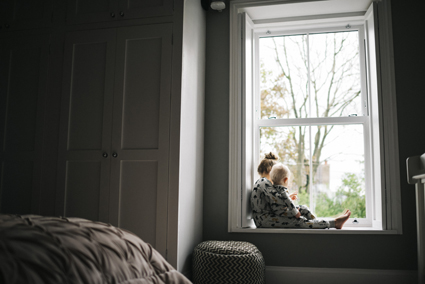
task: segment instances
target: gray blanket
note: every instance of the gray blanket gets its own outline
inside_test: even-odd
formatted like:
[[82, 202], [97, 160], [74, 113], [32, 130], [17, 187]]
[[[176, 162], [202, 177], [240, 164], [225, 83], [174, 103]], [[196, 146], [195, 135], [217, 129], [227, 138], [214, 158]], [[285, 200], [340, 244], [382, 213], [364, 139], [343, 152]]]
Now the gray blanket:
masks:
[[0, 215], [0, 283], [121, 283], [133, 284], [168, 283], [192, 283], [177, 271], [150, 245], [131, 233], [107, 224], [76, 218], [63, 218], [45, 217], [33, 215]]

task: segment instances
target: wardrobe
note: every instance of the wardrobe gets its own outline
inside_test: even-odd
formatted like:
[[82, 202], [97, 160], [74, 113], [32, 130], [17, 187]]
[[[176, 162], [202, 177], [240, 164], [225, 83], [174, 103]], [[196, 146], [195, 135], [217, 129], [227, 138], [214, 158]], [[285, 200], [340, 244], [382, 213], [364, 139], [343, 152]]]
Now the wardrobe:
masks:
[[[180, 136], [191, 126], [182, 120], [182, 109], [191, 108], [191, 119], [203, 120], [203, 89], [190, 87], [204, 83], [204, 68], [203, 63], [204, 45], [192, 46], [193, 41], [202, 43], [205, 13], [200, 7], [200, 1], [158, 0], [70, 0], [66, 1], [38, 0], [11, 0], [1, 2], [0, 14], [0, 213], [48, 215], [83, 218], [108, 223], [131, 231], [153, 246], [181, 271], [187, 269], [187, 265], [178, 262], [178, 258], [185, 259], [191, 246], [179, 239], [179, 217], [183, 214], [198, 214], [199, 209], [181, 208], [182, 160], [181, 153], [194, 148], [198, 149], [195, 155], [203, 155], [203, 127], [186, 131], [194, 137]], [[184, 54], [189, 48], [197, 69], [189, 78], [185, 75]], [[193, 178], [196, 183], [183, 190], [187, 193], [202, 191], [202, 171], [197, 171]], [[192, 228], [190, 242], [200, 241], [201, 234], [198, 229]], [[187, 248], [185, 253], [178, 248], [182, 245]], [[183, 36], [186, 28], [189, 34]]]

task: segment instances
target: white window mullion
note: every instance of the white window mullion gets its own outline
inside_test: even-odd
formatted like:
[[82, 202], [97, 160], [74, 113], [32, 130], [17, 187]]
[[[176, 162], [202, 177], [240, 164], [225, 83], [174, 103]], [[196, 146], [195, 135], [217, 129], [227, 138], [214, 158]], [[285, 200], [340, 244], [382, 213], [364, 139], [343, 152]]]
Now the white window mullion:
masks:
[[[371, 158], [372, 154], [370, 133], [370, 120], [368, 119], [364, 125], [364, 143], [365, 169], [364, 167], [365, 173], [365, 186], [366, 208], [366, 218], [365, 222], [369, 225], [373, 225], [373, 220], [377, 220], [377, 216], [376, 211], [378, 207], [374, 206], [376, 200], [373, 194], [373, 190], [372, 177], [373, 173], [372, 166], [372, 160]], [[379, 225], [377, 222], [375, 226], [379, 226], [382, 227], [381, 223], [379, 218]]]
[[[309, 149], [309, 173], [308, 190], [310, 194], [310, 198], [309, 205], [310, 208], [314, 213], [315, 209], [315, 195], [314, 190], [312, 185], [313, 181], [313, 168], [312, 137], [311, 125], [308, 126]], [[308, 118], [312, 118], [312, 113], [313, 113], [312, 109], [311, 88], [311, 72], [310, 67], [311, 69], [310, 58], [310, 33], [306, 33], [307, 41], [307, 60], [308, 64], [307, 69], [308, 90], [309, 109], [308, 114]]]
[[315, 213], [315, 193], [313, 187], [313, 165], [312, 140], [312, 129], [311, 131], [312, 125], [308, 126], [309, 144], [309, 184], [308, 184], [310, 195], [310, 202], [309, 206], [313, 213], [314, 211]]
[[364, 29], [360, 29], [358, 30], [359, 40], [360, 67], [361, 79], [361, 86], [362, 104], [363, 116], [369, 116], [369, 96], [367, 86], [367, 72], [366, 63], [367, 65], [366, 58], [366, 46], [365, 33]]
[[311, 118], [312, 116], [312, 109], [311, 90], [311, 86], [310, 67], [310, 44], [309, 40], [310, 33], [308, 33], [306, 34], [307, 38], [307, 56], [308, 68], [307, 72], [308, 88], [309, 106], [309, 112], [308, 117]]

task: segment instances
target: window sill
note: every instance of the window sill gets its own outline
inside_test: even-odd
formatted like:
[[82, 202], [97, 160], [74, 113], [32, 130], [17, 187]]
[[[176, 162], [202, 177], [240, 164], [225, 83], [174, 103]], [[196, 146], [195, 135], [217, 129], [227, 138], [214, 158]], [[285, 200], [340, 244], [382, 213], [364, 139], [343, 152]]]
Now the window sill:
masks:
[[229, 231], [232, 233], [263, 233], [271, 234], [273, 233], [286, 234], [335, 234], [381, 234], [390, 235], [395, 234], [399, 234], [397, 230], [386, 230], [370, 227], [345, 227], [342, 229], [334, 229], [336, 228], [328, 229], [307, 229], [285, 228], [233, 228]]

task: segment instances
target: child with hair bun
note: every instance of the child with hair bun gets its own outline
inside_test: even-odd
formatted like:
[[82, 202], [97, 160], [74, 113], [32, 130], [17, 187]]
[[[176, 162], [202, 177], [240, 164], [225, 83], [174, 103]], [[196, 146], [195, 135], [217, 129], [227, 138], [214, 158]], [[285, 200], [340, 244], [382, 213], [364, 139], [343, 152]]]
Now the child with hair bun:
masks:
[[262, 177], [264, 177], [270, 180], [270, 172], [273, 166], [277, 163], [278, 157], [271, 152], [267, 154], [266, 153], [265, 157], [260, 163], [257, 169], [258, 174]]
[[297, 193], [289, 194], [287, 187], [289, 183], [290, 169], [286, 166], [277, 162], [278, 157], [270, 152], [260, 163], [258, 167], [258, 172], [261, 177], [256, 181], [251, 196], [251, 205], [253, 212], [253, 218], [255, 223], [258, 228], [264, 227], [297, 228], [308, 228], [312, 229], [333, 228], [341, 229], [344, 224], [349, 218], [351, 214], [350, 210], [346, 210], [342, 215], [332, 220], [319, 220], [312, 214], [307, 206], [303, 205], [299, 206], [295, 206], [292, 200], [297, 200]]

